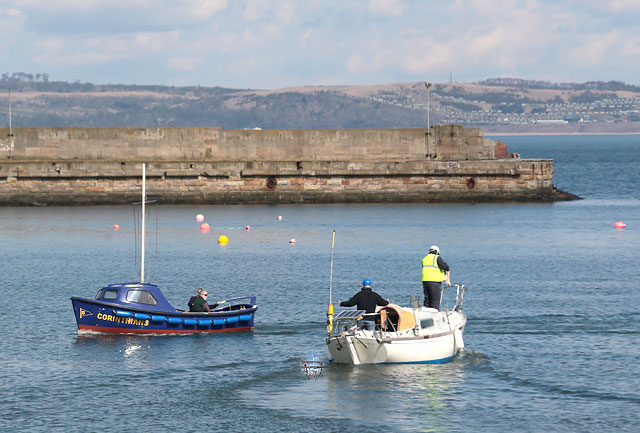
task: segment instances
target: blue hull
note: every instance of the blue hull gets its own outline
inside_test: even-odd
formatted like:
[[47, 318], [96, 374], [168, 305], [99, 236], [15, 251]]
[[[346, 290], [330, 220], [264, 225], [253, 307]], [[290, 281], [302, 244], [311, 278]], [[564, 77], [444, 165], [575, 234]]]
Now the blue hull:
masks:
[[204, 333], [246, 331], [251, 330], [254, 325], [254, 315], [257, 309], [254, 298], [249, 298], [254, 302], [244, 305], [235, 305], [224, 310], [207, 313], [180, 312], [175, 310], [165, 312], [148, 310], [140, 308], [133, 308], [119, 304], [82, 298], [72, 297], [71, 299], [79, 330], [106, 333], [129, 334], [159, 334], [182, 333]]

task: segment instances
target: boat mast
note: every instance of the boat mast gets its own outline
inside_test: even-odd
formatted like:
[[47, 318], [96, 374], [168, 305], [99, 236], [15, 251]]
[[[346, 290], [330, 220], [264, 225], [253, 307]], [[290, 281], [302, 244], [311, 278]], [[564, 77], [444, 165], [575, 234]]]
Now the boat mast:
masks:
[[141, 268], [140, 283], [143, 284], [144, 282], [145, 250], [145, 233], [146, 229], [145, 220], [145, 213], [146, 191], [146, 165], [144, 162], [142, 165], [142, 187], [141, 222]]

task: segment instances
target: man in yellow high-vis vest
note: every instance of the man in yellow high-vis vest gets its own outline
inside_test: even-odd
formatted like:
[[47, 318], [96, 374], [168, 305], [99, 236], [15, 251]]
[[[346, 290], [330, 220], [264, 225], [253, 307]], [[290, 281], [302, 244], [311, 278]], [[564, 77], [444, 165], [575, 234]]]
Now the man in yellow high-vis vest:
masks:
[[433, 245], [429, 248], [429, 252], [422, 260], [422, 281], [424, 292], [424, 306], [439, 310], [440, 306], [442, 287], [443, 280], [450, 287], [450, 269], [448, 265], [440, 256], [439, 246]]

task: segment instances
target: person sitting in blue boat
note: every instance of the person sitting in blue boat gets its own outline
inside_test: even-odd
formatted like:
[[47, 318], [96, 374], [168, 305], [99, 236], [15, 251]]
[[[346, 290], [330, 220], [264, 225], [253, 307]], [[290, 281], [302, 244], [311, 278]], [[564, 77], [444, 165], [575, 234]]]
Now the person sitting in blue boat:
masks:
[[213, 303], [208, 305], [206, 301], [208, 296], [208, 292], [201, 288], [198, 288], [196, 296], [191, 297], [188, 303], [190, 313], [191, 312], [209, 312], [222, 303], [220, 302]]
[[338, 302], [339, 306], [346, 307], [357, 306], [357, 310], [365, 310], [365, 314], [363, 320], [368, 321], [373, 321], [375, 316], [376, 306], [386, 306], [389, 304], [389, 300], [384, 299], [377, 293], [372, 290], [372, 284], [371, 279], [367, 278], [362, 281], [362, 289], [348, 300], [343, 302], [341, 301]]
[[196, 298], [191, 306], [190, 311], [193, 312], [210, 312], [211, 310], [209, 305], [206, 301], [208, 296], [208, 291], [201, 289], [199, 289], [200, 293]]
[[196, 295], [191, 297], [188, 302], [188, 305], [189, 311], [192, 311], [192, 307], [195, 301], [200, 295], [203, 290], [202, 288], [198, 288]]

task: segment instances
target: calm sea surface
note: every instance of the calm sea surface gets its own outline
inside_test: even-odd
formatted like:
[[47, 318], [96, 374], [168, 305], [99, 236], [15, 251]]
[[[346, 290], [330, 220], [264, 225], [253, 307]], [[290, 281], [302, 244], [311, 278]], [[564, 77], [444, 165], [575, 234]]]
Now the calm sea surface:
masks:
[[[640, 402], [639, 312], [640, 306], [640, 136], [557, 136], [549, 137], [497, 137], [524, 158], [555, 158], [555, 186], [583, 197], [583, 201], [548, 204], [232, 206], [160, 206], [152, 212], [147, 260], [150, 279], [161, 286], [170, 302], [182, 309], [197, 287], [207, 288], [211, 299], [257, 294], [259, 307], [254, 332], [223, 335], [159, 336], [78, 335], [69, 296], [92, 296], [105, 284], [137, 280], [133, 214], [130, 207], [42, 208], [0, 208], [0, 322], [3, 328], [0, 351], [0, 430], [29, 432], [130, 431], [307, 431], [562, 432], [636, 432]], [[355, 294], [363, 277], [372, 278], [375, 291], [405, 306], [411, 295], [421, 295], [420, 261], [430, 244], [437, 244], [452, 269], [452, 281], [468, 284], [464, 308], [469, 319], [465, 333], [466, 351], [447, 365], [329, 366], [318, 380], [303, 380], [298, 371], [298, 361], [313, 351], [326, 359], [325, 318], [330, 273], [331, 231], [335, 229], [334, 302]], [[203, 235], [193, 217], [201, 211], [213, 229]], [[230, 243], [222, 248], [215, 240], [223, 233]], [[625, 221], [627, 229], [612, 228], [615, 221]], [[451, 305], [453, 292], [447, 291], [443, 302]]]

